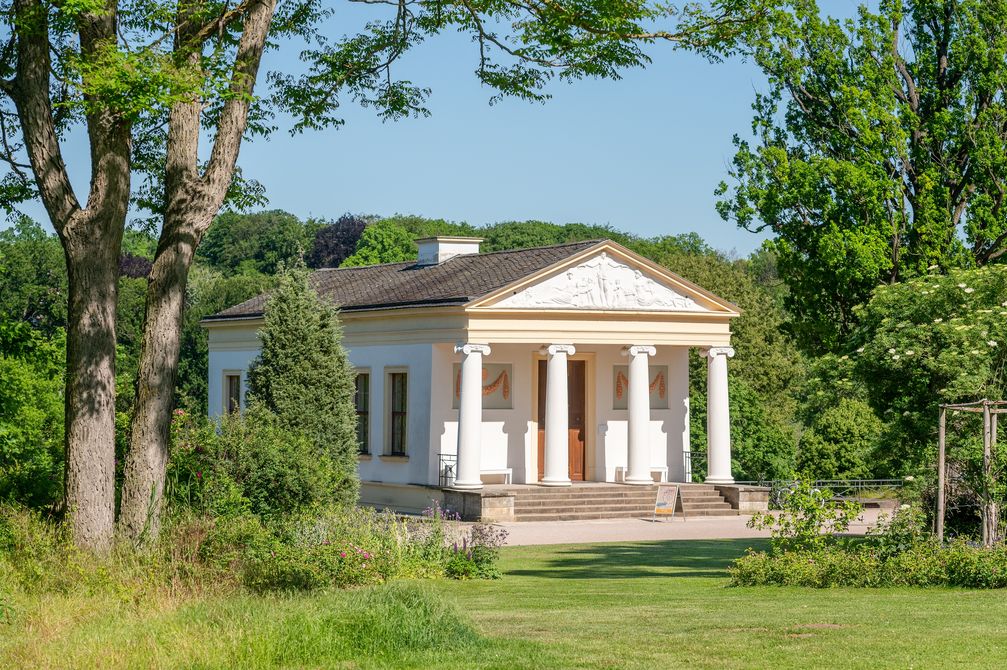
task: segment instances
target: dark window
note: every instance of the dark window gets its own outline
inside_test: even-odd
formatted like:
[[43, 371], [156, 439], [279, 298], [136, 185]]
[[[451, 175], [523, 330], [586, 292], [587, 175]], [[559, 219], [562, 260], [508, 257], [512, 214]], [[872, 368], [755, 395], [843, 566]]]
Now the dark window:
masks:
[[359, 453], [364, 454], [369, 454], [369, 434], [370, 430], [369, 409], [370, 389], [368, 373], [360, 373], [356, 375], [355, 394], [355, 403], [357, 418], [357, 436]]
[[227, 374], [225, 377], [225, 412], [229, 414], [240, 411], [241, 391], [241, 380], [240, 375], [234, 374]]
[[390, 386], [390, 432], [389, 451], [390, 455], [406, 456], [407, 406], [407, 373], [389, 373], [388, 378]]

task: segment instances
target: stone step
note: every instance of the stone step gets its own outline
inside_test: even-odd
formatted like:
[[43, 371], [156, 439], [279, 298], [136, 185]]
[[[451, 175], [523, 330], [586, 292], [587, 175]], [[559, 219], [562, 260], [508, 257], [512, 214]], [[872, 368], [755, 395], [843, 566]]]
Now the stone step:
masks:
[[[653, 509], [649, 508], [645, 510], [595, 510], [591, 509], [577, 510], [549, 510], [537, 511], [532, 513], [515, 511], [515, 521], [554, 521], [588, 519], [623, 518], [647, 518], [653, 515]], [[729, 508], [715, 509], [686, 510], [685, 517], [722, 517], [737, 516], [739, 511]], [[681, 516], [681, 512], [676, 515]]]
[[717, 502], [694, 504], [688, 504], [682, 506], [688, 512], [704, 510], [729, 509], [732, 509], [729, 503], [725, 501]]
[[631, 511], [587, 512], [579, 512], [563, 511], [565, 512], [547, 513], [521, 514], [515, 514], [516, 521], [565, 521], [622, 518], [644, 518], [648, 516], [649, 512]]
[[527, 509], [523, 509], [515, 508], [514, 513], [518, 518], [530, 515], [547, 514], [581, 514], [594, 513], [623, 512], [635, 514], [643, 514], [654, 511], [654, 505], [642, 506], [616, 505], [578, 505], [571, 507], [542, 507]]
[[729, 507], [725, 509], [685, 510], [685, 517], [705, 517], [728, 516], [739, 516], [739, 511]]
[[526, 494], [559, 495], [572, 493], [583, 494], [613, 492], [656, 492], [656, 487], [646, 486], [634, 486], [613, 484], [613, 485], [582, 487], [578, 486], [555, 487], [539, 486], [524, 488], [508, 488], [500, 489], [503, 493], [518, 495]]
[[[514, 497], [514, 517], [516, 521], [547, 521], [609, 519], [640, 519], [652, 517], [653, 513], [657, 486], [639, 487], [617, 484], [597, 486], [543, 487], [505, 489], [506, 493]], [[701, 484], [682, 484], [679, 490], [685, 517], [703, 517], [734, 516], [738, 514], [713, 486]]]
[[651, 493], [633, 493], [611, 492], [600, 492], [602, 493], [580, 494], [573, 493], [567, 494], [555, 494], [551, 495], [531, 494], [514, 494], [515, 501], [548, 501], [552, 502], [585, 500], [608, 499], [643, 500], [655, 500], [655, 494]]
[[609, 497], [602, 497], [587, 499], [581, 499], [563, 500], [559, 501], [548, 499], [534, 499], [530, 500], [519, 497], [514, 500], [514, 509], [525, 508], [567, 506], [575, 506], [583, 504], [590, 505], [616, 505], [625, 504], [637, 506], [654, 506], [654, 500], [650, 499], [617, 498]]

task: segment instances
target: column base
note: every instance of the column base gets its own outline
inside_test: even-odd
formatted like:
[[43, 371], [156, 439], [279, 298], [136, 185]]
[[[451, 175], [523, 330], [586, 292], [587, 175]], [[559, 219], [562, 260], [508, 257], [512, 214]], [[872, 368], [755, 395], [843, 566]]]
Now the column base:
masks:
[[733, 484], [734, 482], [733, 478], [730, 477], [726, 478], [707, 477], [704, 481], [705, 484]]
[[455, 481], [449, 488], [463, 490], [475, 490], [482, 489], [484, 486], [483, 481], [480, 480], [473, 482]]
[[648, 477], [644, 478], [627, 478], [623, 480], [623, 483], [629, 485], [643, 486], [647, 486], [654, 485], [655, 483], [652, 477]]
[[571, 486], [572, 484], [571, 480], [567, 479], [550, 479], [546, 478], [539, 481], [538, 484], [542, 486], [559, 487]]

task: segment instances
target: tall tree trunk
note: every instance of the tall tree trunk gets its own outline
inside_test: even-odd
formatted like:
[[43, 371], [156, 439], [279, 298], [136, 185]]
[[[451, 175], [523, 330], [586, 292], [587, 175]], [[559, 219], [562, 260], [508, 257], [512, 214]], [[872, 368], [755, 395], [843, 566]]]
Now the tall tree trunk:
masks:
[[141, 348], [137, 395], [131, 426], [130, 445], [126, 460], [119, 528], [124, 535], [135, 541], [156, 537], [159, 532], [169, 445], [169, 435], [180, 350], [183, 313], [189, 268], [200, 237], [192, 227], [166, 219], [165, 226], [148, 283], [146, 298], [146, 311]]
[[[67, 369], [65, 406], [66, 418], [65, 444], [66, 456], [66, 504], [73, 536], [77, 545], [102, 553], [107, 552], [111, 544], [114, 526], [115, 412], [115, 385], [116, 315], [119, 245], [112, 240], [108, 243], [70, 238], [65, 247], [69, 277], [68, 327], [66, 359]], [[109, 234], [115, 238], [114, 224]]]
[[[63, 160], [50, 92], [53, 51], [49, 35], [50, 5], [39, 0], [15, 0], [11, 8], [19, 20], [14, 22], [17, 60], [15, 79], [3, 86], [16, 106], [24, 142], [40, 197], [63, 245], [69, 276], [65, 434], [66, 463], [65, 495], [74, 541], [80, 547], [104, 553], [112, 544], [114, 524], [116, 310], [119, 256], [130, 192], [131, 129], [129, 122], [91, 97], [92, 107], [85, 115], [90, 150], [91, 176], [87, 202], [82, 208], [76, 196]], [[114, 0], [107, 0], [103, 11], [77, 17], [81, 55], [93, 58], [116, 33], [117, 17]]]
[[[148, 287], [139, 374], [140, 381], [133, 418], [119, 523], [121, 533], [135, 542], [155, 537], [160, 529], [167, 461], [169, 456], [169, 436], [175, 380], [177, 373], [186, 283], [194, 252], [225, 199], [233, 177], [241, 142], [247, 125], [250, 102], [275, 6], [275, 0], [256, 0], [249, 4], [232, 71], [231, 96], [221, 110], [210, 158], [204, 173], [199, 172], [198, 148], [201, 104], [198, 100], [179, 103], [172, 107], [169, 117], [165, 179], [165, 219]], [[176, 37], [176, 51], [184, 52], [191, 67], [198, 66], [201, 46], [186, 42], [193, 37], [182, 30]]]

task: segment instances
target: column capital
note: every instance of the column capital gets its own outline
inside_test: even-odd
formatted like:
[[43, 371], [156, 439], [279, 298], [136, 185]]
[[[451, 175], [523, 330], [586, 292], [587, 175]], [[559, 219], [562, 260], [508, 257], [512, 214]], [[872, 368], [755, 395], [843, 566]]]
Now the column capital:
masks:
[[727, 346], [716, 346], [703, 349], [700, 352], [702, 356], [711, 358], [722, 355], [731, 358], [735, 355], [735, 351], [733, 347]]
[[633, 357], [642, 355], [647, 356], [656, 356], [656, 347], [649, 345], [628, 345], [622, 349], [622, 355]]
[[557, 354], [561, 353], [569, 355], [573, 355], [577, 352], [573, 344], [553, 344], [542, 347], [541, 352], [544, 355], [554, 356]]
[[472, 353], [477, 353], [488, 356], [491, 352], [490, 346], [486, 344], [466, 343], [460, 343], [454, 346], [454, 352], [463, 354], [467, 356]]

